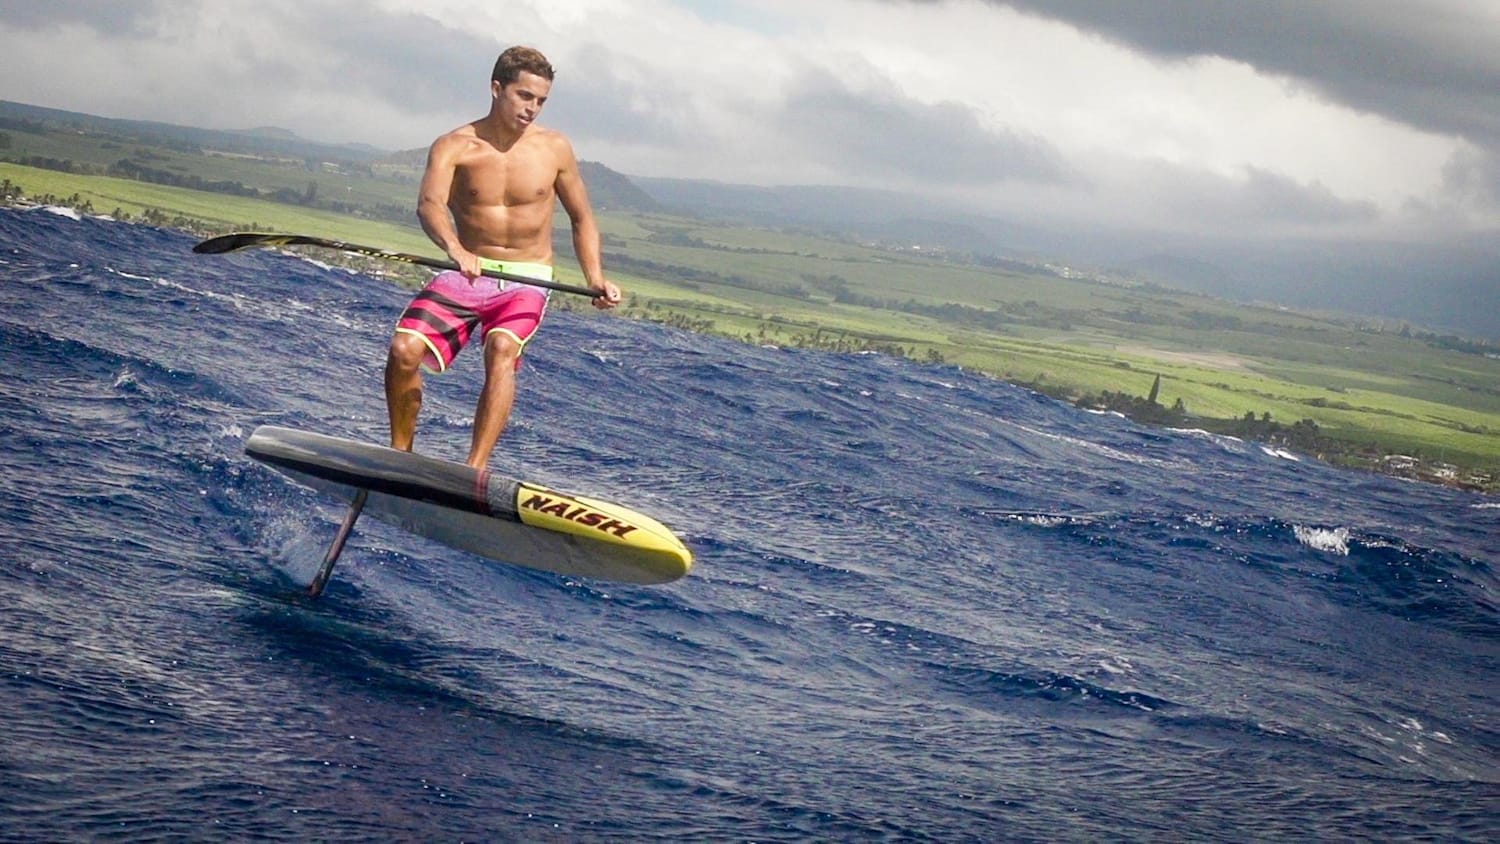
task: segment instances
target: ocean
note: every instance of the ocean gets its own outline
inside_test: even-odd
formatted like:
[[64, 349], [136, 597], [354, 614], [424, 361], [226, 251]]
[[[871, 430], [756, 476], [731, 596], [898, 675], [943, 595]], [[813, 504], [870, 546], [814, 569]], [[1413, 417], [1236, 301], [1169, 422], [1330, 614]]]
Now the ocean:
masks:
[[[385, 443], [381, 372], [390, 330], [409, 293], [391, 282], [268, 250], [199, 257], [184, 233], [39, 209], [0, 211], [0, 620], [0, 840], [842, 841], [1495, 840], [1500, 837], [1500, 500], [1330, 467], [1307, 458], [1200, 431], [1156, 429], [1082, 410], [969, 371], [878, 356], [757, 347], [594, 312], [553, 312], [528, 351], [515, 414], [491, 464], [498, 471], [632, 505], [673, 527], [696, 553], [695, 571], [669, 586], [625, 586], [498, 564], [362, 519], [322, 600], [300, 597], [344, 509], [244, 456], [249, 431], [266, 423]], [[465, 454], [481, 366], [473, 349], [429, 381], [417, 450], [457, 460]]]

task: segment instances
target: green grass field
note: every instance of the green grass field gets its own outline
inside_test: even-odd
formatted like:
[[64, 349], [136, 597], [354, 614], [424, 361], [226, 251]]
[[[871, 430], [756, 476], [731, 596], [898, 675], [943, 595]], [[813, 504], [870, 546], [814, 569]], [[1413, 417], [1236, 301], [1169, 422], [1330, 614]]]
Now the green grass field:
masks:
[[[727, 227], [669, 216], [611, 212], [600, 215], [610, 273], [631, 295], [624, 313], [758, 343], [895, 351], [917, 360], [938, 360], [1066, 396], [1115, 391], [1144, 396], [1159, 374], [1163, 406], [1179, 401], [1194, 416], [1221, 419], [1267, 414], [1284, 424], [1308, 418], [1341, 442], [1458, 465], [1481, 477], [1473, 483], [1494, 488], [1500, 473], [1500, 359], [1443, 349], [1357, 320], [1241, 305], [1168, 289], [1130, 287], [999, 268], [799, 232]], [[0, 177], [22, 187], [27, 195], [87, 201], [97, 213], [141, 216], [147, 209], [195, 221], [200, 232], [251, 229], [303, 233], [440, 257], [418, 228], [268, 201], [0, 163]], [[561, 280], [579, 281], [575, 266], [559, 259]], [[240, 180], [255, 180], [255, 168], [236, 160]], [[363, 189], [387, 202], [390, 191]]]

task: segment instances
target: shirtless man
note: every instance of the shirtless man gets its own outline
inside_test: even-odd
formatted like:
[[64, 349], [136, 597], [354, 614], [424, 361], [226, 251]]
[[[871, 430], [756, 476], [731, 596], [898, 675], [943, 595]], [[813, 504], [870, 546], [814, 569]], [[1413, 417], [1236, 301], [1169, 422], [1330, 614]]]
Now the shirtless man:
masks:
[[564, 135], [534, 123], [549, 95], [554, 73], [546, 58], [533, 48], [513, 47], [499, 55], [492, 77], [489, 115], [439, 137], [431, 147], [420, 188], [418, 215], [424, 231], [461, 269], [436, 275], [403, 312], [390, 346], [385, 373], [385, 385], [393, 448], [412, 450], [422, 398], [422, 369], [442, 373], [473, 335], [481, 333], [486, 378], [477, 403], [468, 465], [483, 469], [509, 418], [522, 351], [546, 312], [547, 289], [495, 280], [480, 274], [486, 268], [539, 279], [552, 279], [552, 226], [555, 196], [570, 218], [574, 250], [588, 286], [599, 293], [592, 303], [603, 310], [617, 306], [622, 291], [603, 275], [600, 238], [572, 147]]

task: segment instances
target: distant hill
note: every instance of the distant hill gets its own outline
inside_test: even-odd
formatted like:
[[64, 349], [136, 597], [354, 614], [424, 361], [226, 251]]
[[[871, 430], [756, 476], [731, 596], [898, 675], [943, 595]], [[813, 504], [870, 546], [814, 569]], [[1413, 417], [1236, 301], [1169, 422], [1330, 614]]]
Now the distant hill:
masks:
[[365, 163], [380, 159], [385, 153], [363, 144], [325, 144], [304, 139], [283, 128], [263, 127], [247, 130], [212, 130], [151, 121], [117, 119], [0, 100], [0, 130], [8, 126], [23, 130], [28, 122], [49, 129], [75, 129], [101, 134], [109, 134], [170, 147], [184, 144], [224, 151], [259, 155], [295, 157], [315, 161], [345, 161]]
[[400, 167], [411, 167], [420, 168], [424, 167], [428, 149], [421, 147], [389, 153], [385, 154], [374, 163]]
[[[0, 100], [0, 130], [34, 131], [78, 130], [172, 148], [193, 147], [256, 155], [293, 157], [311, 161], [337, 161], [382, 165], [420, 170], [425, 164], [427, 149], [421, 148], [392, 152], [363, 144], [330, 145], [306, 140], [285, 128], [264, 126], [243, 130], [211, 130], [150, 121], [124, 120]], [[581, 161], [580, 165], [592, 200], [595, 209], [656, 213], [663, 209], [659, 203], [622, 174], [596, 162]]]
[[1220, 289], [1229, 297], [1235, 288], [1223, 281], [1228, 274], [1224, 268], [1210, 262], [1161, 253], [1154, 253], [1122, 264], [1114, 270], [1125, 277], [1145, 282], [1152, 282], [1189, 290], [1199, 290]]
[[911, 214], [922, 207], [910, 198], [893, 192], [826, 186], [786, 186], [766, 187], [732, 184], [707, 180], [637, 177], [637, 184], [670, 211], [685, 215], [753, 225], [787, 225], [832, 231], [845, 231], [890, 223], [895, 218]]
[[639, 187], [628, 177], [600, 163], [580, 160], [580, 169], [589, 193], [591, 203], [596, 210], [631, 211], [650, 213], [659, 213], [663, 211], [663, 206]]
[[1046, 258], [1039, 244], [1047, 243], [1044, 234], [1025, 225], [1000, 221], [968, 213], [904, 192], [838, 186], [794, 185], [766, 187], [687, 179], [632, 177], [637, 184], [671, 213], [734, 224], [780, 228], [790, 227], [814, 233], [894, 244], [935, 247], [1003, 259], [1018, 259], [1034, 264]]
[[285, 141], [295, 141], [300, 140], [293, 131], [278, 127], [259, 127], [251, 129], [235, 131], [234, 134]]
[[1500, 297], [1500, 242], [1491, 237], [1456, 237], [1444, 243], [1414, 244], [1327, 239], [1322, 241], [1222, 239], [1212, 240], [1165, 232], [1148, 233], [1103, 229], [1080, 223], [1076, 228], [1037, 226], [1024, 219], [982, 216], [901, 192], [827, 186], [748, 186], [701, 180], [635, 177], [635, 182], [671, 212], [733, 224], [799, 228], [818, 233], [850, 235], [893, 243], [922, 243], [1029, 262], [1058, 262], [1238, 301], [1256, 301], [1402, 320], [1478, 338], [1500, 338], [1500, 309], [1488, 304]]

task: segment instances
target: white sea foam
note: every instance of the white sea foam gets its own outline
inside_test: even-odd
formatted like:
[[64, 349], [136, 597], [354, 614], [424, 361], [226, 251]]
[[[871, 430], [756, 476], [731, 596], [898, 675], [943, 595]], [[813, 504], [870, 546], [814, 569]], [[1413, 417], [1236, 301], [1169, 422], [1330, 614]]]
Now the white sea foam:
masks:
[[1190, 437], [1209, 440], [1231, 451], [1239, 453], [1244, 443], [1242, 439], [1234, 436], [1210, 432], [1204, 429], [1168, 428], [1169, 431]]
[[311, 265], [325, 271], [340, 272], [350, 275], [359, 275], [360, 271], [355, 269], [333, 265], [323, 261], [294, 253], [283, 251], [280, 254], [287, 256]]
[[113, 388], [117, 389], [134, 387], [137, 383], [137, 379], [134, 373], [128, 367], [124, 367], [118, 372], [112, 384]]
[[1185, 521], [1200, 527], [1212, 529], [1217, 529], [1220, 525], [1218, 519], [1210, 514], [1203, 514], [1191, 513], [1185, 516]]
[[1322, 528], [1311, 528], [1298, 525], [1294, 527], [1294, 533], [1299, 542], [1314, 549], [1344, 556], [1348, 555], [1349, 530], [1345, 528], [1328, 529]]
[[42, 210], [60, 216], [66, 217], [76, 221], [81, 221], [82, 217], [75, 209], [63, 206], [55, 206], [50, 205], [42, 207]]
[[1294, 462], [1301, 462], [1301, 457], [1283, 449], [1275, 449], [1263, 446], [1260, 448], [1265, 454]]
[[1250, 447], [1242, 439], [1229, 435], [1215, 433], [1200, 429], [1192, 429], [1172, 428], [1172, 432], [1192, 438], [1205, 440], [1217, 446], [1224, 451], [1233, 454], [1244, 454], [1248, 452]]
[[1178, 468], [1183, 464], [1128, 453], [1105, 445], [1074, 437], [1034, 428], [1008, 420], [996, 420], [999, 422], [1042, 438], [1060, 442], [1077, 447], [1081, 450], [1092, 452], [1110, 459], [1142, 465], [1148, 465], [1166, 468]]
[[1028, 514], [1015, 517], [1028, 524], [1043, 527], [1054, 527], [1066, 525], [1071, 523], [1071, 519], [1066, 517], [1042, 514]]

